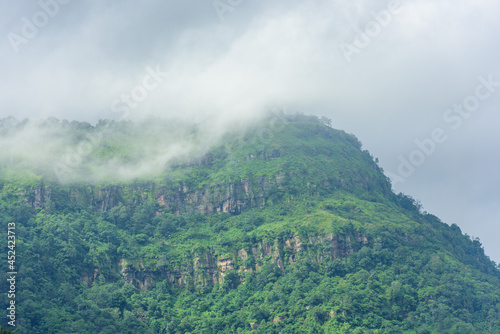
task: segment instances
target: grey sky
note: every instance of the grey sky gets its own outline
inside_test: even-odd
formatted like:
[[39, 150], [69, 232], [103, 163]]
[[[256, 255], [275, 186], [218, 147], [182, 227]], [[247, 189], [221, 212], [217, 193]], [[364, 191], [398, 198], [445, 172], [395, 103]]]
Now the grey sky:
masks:
[[[38, 2], [0, 2], [0, 74], [0, 116], [45, 118], [50, 116], [94, 122], [101, 118], [118, 118], [126, 103], [122, 102], [122, 94], [137, 94], [125, 117], [134, 119], [150, 114], [202, 119], [209, 117], [219, 120], [221, 128], [229, 120], [249, 120], [271, 107], [285, 107], [289, 110], [328, 116], [333, 119], [333, 126], [354, 133], [387, 171], [399, 176], [400, 158], [420, 158], [415, 140], [425, 141], [437, 127], [447, 139], [435, 147], [403, 182], [397, 182], [394, 187], [420, 200], [426, 210], [448, 223], [456, 223], [468, 234], [479, 237], [492, 260], [500, 263], [500, 176], [498, 172], [500, 139], [500, 87], [496, 87], [460, 124], [443, 119], [447, 109], [466, 101], [471, 102], [478, 86], [491, 75], [494, 82], [500, 82], [500, 2], [487, 0], [402, 1], [398, 3], [386, 1], [254, 1], [242, 0], [198, 1], [45, 1]], [[144, 78], [157, 70], [158, 81]], [[145, 79], [151, 90], [142, 88]]]

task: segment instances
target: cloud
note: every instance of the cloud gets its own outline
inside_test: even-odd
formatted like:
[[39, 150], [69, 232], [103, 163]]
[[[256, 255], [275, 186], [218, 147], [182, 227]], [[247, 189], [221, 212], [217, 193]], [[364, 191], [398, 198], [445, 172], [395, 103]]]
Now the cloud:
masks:
[[[57, 14], [16, 54], [6, 37], [9, 32], [21, 33], [24, 17], [30, 19], [40, 8], [38, 3], [13, 2], [2, 5], [0, 24], [4, 37], [0, 43], [2, 81], [0, 85], [0, 116], [44, 118], [51, 116], [95, 122], [102, 118], [120, 119], [121, 114], [113, 112], [111, 103], [141, 84], [149, 66], [169, 73], [159, 87], [151, 91], [127, 116], [133, 120], [150, 116], [177, 117], [202, 122], [207, 119], [221, 132], [236, 121], [243, 124], [257, 118], [270, 108], [276, 106], [331, 117], [334, 126], [356, 134], [370, 151], [379, 158], [384, 169], [394, 172], [398, 166], [398, 156], [410, 153], [415, 147], [414, 141], [429, 135], [434, 128], [447, 126], [441, 118], [445, 110], [473, 92], [479, 76], [492, 75], [500, 81], [500, 44], [498, 39], [500, 3], [488, 0], [468, 1], [400, 1], [400, 13], [391, 16], [390, 23], [377, 30], [375, 14], [390, 8], [391, 1], [369, 1], [337, 2], [322, 0], [313, 2], [287, 1], [258, 2], [242, 1], [220, 19], [211, 1], [169, 2], [150, 0], [144, 2], [95, 0], [61, 5]], [[483, 203], [485, 196], [495, 203], [500, 202], [500, 177], [491, 170], [500, 163], [496, 153], [499, 137], [495, 124], [500, 124], [498, 110], [500, 96], [494, 96], [482, 105], [414, 174], [397, 188], [421, 200], [427, 209], [449, 223], [456, 222], [467, 232], [494, 230], [499, 212], [494, 205]], [[350, 64], [339, 46], [343, 43], [350, 44], [371, 31], [369, 43], [352, 55]], [[491, 217], [480, 224], [464, 218], [468, 212], [488, 212], [483, 217]], [[500, 262], [500, 248], [493, 241], [485, 242], [487, 252]], [[481, 232], [481, 240], [494, 234]]]

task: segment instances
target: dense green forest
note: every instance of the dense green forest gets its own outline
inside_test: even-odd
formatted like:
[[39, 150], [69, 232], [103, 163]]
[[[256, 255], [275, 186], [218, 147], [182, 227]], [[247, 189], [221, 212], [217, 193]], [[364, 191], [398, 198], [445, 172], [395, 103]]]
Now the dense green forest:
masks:
[[[91, 179], [98, 169], [110, 161], [137, 169], [150, 158], [148, 152], [158, 155], [163, 144], [161, 125], [144, 134], [144, 123], [102, 121], [95, 126], [85, 123], [48, 120], [36, 126], [57, 128], [75, 148], [84, 138], [97, 138], [79, 164], [59, 166], [55, 161], [33, 168], [23, 163], [22, 155], [3, 157], [0, 166], [0, 215], [3, 254], [8, 254], [8, 223], [15, 223], [16, 309], [16, 329], [22, 333], [334, 333], [500, 333], [500, 269], [484, 253], [480, 241], [463, 234], [458, 226], [446, 224], [423, 210], [416, 199], [392, 192], [390, 181], [355, 136], [331, 128], [329, 120], [305, 115], [272, 115], [244, 131], [235, 131], [215, 140], [203, 151], [193, 150], [163, 162], [163, 169], [158, 173], [113, 180]], [[2, 310], [8, 313], [9, 265], [5, 256], [0, 277]], [[30, 122], [2, 122], [0, 128], [0, 139], [22, 132]], [[196, 127], [184, 131], [188, 141], [198, 146], [204, 141]], [[0, 325], [7, 329], [9, 318], [3, 316]], [[69, 172], [79, 177], [60, 179]], [[145, 150], [144, 142], [155, 149]]]

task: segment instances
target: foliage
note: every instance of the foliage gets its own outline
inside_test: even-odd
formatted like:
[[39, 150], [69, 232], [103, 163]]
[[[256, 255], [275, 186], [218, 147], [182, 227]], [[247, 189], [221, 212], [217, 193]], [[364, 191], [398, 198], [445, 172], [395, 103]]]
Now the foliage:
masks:
[[[386, 177], [355, 137], [324, 125], [329, 120], [303, 115], [293, 115], [283, 119], [285, 126], [268, 140], [255, 139], [258, 127], [244, 134], [232, 134], [197, 163], [179, 163], [154, 180], [137, 180], [116, 184], [87, 184], [59, 185], [39, 175], [3, 174], [0, 183], [0, 222], [16, 222], [16, 263], [19, 267], [16, 298], [19, 333], [367, 333], [500, 333], [500, 272], [484, 253], [479, 241], [462, 234], [457, 225], [448, 226], [432, 215], [422, 212], [418, 202], [403, 194], [393, 194]], [[193, 193], [208, 193], [210, 201], [225, 189], [235, 189], [226, 199], [235, 203], [234, 210], [204, 212], [187, 200]], [[6, 269], [0, 275], [1, 291], [7, 291]], [[172, 200], [165, 206], [159, 194], [168, 194]], [[127, 160], [126, 147], [113, 151]], [[258, 204], [237, 207], [237, 203], [245, 201]], [[4, 295], [1, 305], [5, 311], [8, 300]], [[97, 200], [98, 194], [104, 194], [109, 201]], [[6, 255], [7, 245], [5, 236], [1, 242]], [[248, 190], [236, 188], [246, 181]]]

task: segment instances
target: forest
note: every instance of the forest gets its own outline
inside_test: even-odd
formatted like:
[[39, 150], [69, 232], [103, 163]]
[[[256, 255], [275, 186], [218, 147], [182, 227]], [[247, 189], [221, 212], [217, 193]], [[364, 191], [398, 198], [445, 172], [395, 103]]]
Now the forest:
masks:
[[[4, 316], [0, 325], [24, 333], [114, 334], [119, 333], [239, 333], [500, 333], [500, 267], [486, 256], [479, 240], [464, 234], [456, 224], [449, 225], [422, 209], [418, 201], [407, 195], [393, 193], [389, 179], [355, 136], [332, 128], [330, 120], [306, 115], [279, 115], [263, 120], [243, 132], [235, 131], [213, 141], [204, 149], [188, 149], [144, 174], [134, 173], [153, 156], [160, 156], [171, 125], [161, 123], [148, 133], [141, 132], [149, 123], [103, 121], [94, 126], [87, 123], [49, 120], [40, 123], [1, 121], [0, 137], [11, 136], [31, 126], [43, 132], [48, 128], [66, 137], [73, 148], [90, 135], [97, 139], [79, 163], [69, 166], [65, 179], [58, 178], [56, 159], [32, 167], [22, 155], [0, 156], [0, 216], [3, 254], [9, 254], [8, 227], [15, 223], [16, 327], [8, 326], [9, 318]], [[185, 147], [200, 147], [200, 128], [193, 127], [188, 131]], [[9, 291], [9, 264], [5, 256], [0, 277], [1, 292]], [[11, 298], [2, 292], [1, 306], [6, 315]], [[53, 154], [63, 155], [63, 147], [53, 147]], [[128, 166], [127, 174], [111, 167]]]

